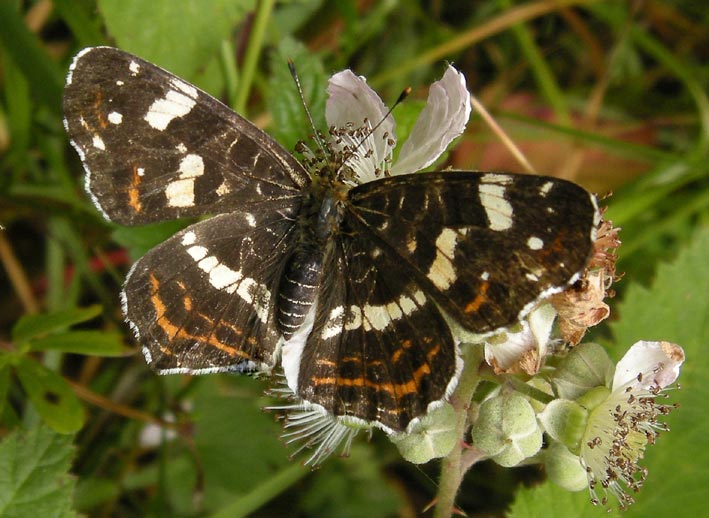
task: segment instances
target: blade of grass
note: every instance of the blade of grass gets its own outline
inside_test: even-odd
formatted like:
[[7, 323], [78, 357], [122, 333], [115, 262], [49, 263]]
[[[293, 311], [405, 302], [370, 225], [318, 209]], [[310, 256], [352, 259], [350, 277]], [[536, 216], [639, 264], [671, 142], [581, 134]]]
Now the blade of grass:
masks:
[[504, 31], [518, 23], [531, 20], [558, 10], [563, 7], [588, 4], [600, 1], [601, 0], [544, 0], [536, 2], [532, 2], [513, 8], [490, 20], [481, 26], [477, 26], [414, 58], [406, 61], [397, 67], [390, 68], [378, 75], [371, 78], [370, 82], [373, 87], [380, 87], [388, 81], [394, 78], [403, 76], [412, 70], [431, 64], [489, 37]]
[[258, 5], [241, 72], [241, 80], [238, 86], [233, 107], [236, 112], [245, 116], [245, 110], [258, 61], [260, 57], [264, 41], [266, 29], [276, 0], [262, 0]]
[[29, 31], [17, 10], [15, 2], [0, 1], [0, 41], [5, 47], [15, 63], [26, 77], [33, 90], [35, 99], [41, 104], [48, 107], [54, 114], [59, 114], [61, 110], [61, 99], [63, 87], [63, 76], [57, 65], [42, 48], [36, 35]]
[[87, 10], [83, 9], [83, 3], [72, 0], [53, 0], [54, 7], [59, 15], [69, 27], [72, 33], [81, 47], [85, 47], [105, 44], [106, 40], [102, 33], [99, 25]]
[[247, 494], [239, 498], [212, 515], [211, 518], [241, 518], [249, 515], [312, 471], [298, 463], [293, 463], [277, 473], [265, 482], [257, 486]]
[[[535, 42], [531, 32], [524, 23], [520, 22], [512, 25], [512, 31], [530, 67], [535, 80], [543, 96], [551, 106], [559, 123], [563, 126], [567, 126], [571, 125], [571, 120], [564, 96], [552, 73]], [[512, 2], [509, 0], [498, 0], [499, 5], [505, 10], [512, 9]]]

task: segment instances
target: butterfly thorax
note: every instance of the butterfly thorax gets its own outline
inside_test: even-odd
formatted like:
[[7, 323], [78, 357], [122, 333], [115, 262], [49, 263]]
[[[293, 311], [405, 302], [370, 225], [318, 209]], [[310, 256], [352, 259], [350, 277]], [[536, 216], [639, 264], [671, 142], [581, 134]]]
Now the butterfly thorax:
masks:
[[332, 236], [338, 232], [343, 215], [343, 200], [346, 195], [346, 191], [343, 185], [333, 179], [330, 174], [315, 174], [312, 183], [305, 188], [302, 205], [295, 227], [296, 236], [294, 249], [287, 261], [278, 291], [277, 318], [279, 329], [286, 339], [290, 338], [302, 325], [316, 298], [321, 283], [322, 267], [332, 248]]

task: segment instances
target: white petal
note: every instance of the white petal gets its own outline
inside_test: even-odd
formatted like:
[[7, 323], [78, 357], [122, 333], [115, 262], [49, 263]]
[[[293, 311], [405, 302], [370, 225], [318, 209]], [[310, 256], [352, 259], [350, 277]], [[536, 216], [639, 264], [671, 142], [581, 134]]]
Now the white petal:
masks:
[[522, 330], [518, 332], [507, 332], [505, 342], [492, 344], [488, 342], [485, 343], [485, 358], [487, 363], [494, 366], [503, 371], [511, 369], [527, 355], [537, 348], [535, 338], [530, 329], [529, 323], [525, 320], [521, 322], [522, 326]]
[[545, 357], [547, 353], [547, 348], [551, 335], [553, 325], [557, 315], [556, 311], [551, 304], [543, 304], [531, 312], [527, 318], [529, 322], [531, 331], [537, 344], [539, 356], [541, 358]]
[[[384, 120], [362, 146], [359, 142], [343, 142], [342, 146], [348, 144], [355, 146], [359, 145], [357, 152], [359, 158], [348, 163], [356, 170], [358, 183], [363, 183], [375, 179], [374, 173], [376, 168], [380, 167], [393, 147], [387, 144], [387, 139], [394, 139], [395, 124], [392, 115], [388, 116], [383, 120], [388, 110], [377, 93], [368, 86], [364, 77], [358, 76], [348, 69], [335, 74], [330, 78], [327, 90], [326, 117], [328, 127], [345, 128], [349, 122], [355, 129], [365, 126], [372, 127]], [[371, 156], [365, 157], [371, 148]]]
[[432, 84], [430, 88], [427, 104], [419, 116], [407, 140], [402, 147], [397, 163], [392, 168], [391, 174], [403, 174], [412, 173], [428, 166], [436, 160], [445, 150], [453, 139], [459, 136], [464, 130], [471, 113], [470, 97], [467, 90], [464, 75], [449, 65], [442, 79]]
[[[617, 364], [612, 389], [615, 391], [627, 384], [647, 388], [653, 386], [665, 387], [675, 381], [679, 375], [681, 366], [685, 358], [684, 351], [680, 346], [667, 342], [661, 342], [639, 341], [634, 344]], [[642, 374], [642, 382], [637, 379], [639, 374]]]

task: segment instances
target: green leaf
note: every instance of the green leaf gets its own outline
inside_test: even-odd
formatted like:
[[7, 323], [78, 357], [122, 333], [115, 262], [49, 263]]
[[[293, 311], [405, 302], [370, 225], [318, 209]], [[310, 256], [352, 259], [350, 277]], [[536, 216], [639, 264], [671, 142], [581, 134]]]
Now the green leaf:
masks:
[[383, 472], [381, 464], [373, 448], [358, 441], [353, 445], [349, 458], [328, 460], [316, 474], [312, 484], [302, 498], [302, 515], [315, 518], [326, 517], [351, 518], [367, 517], [372, 518], [383, 518], [400, 515], [402, 508], [400, 497]]
[[638, 285], [631, 285], [617, 313], [623, 317], [612, 325], [616, 346], [610, 352], [617, 360], [637, 340], [664, 340], [676, 343], [684, 348], [686, 357], [678, 382], [682, 388], [671, 392], [669, 403], [679, 402], [680, 407], [671, 413], [665, 421], [672, 427], [670, 432], [661, 434], [656, 445], [647, 447], [645, 459], [641, 463], [649, 472], [645, 485], [636, 498], [636, 502], [623, 516], [629, 518], [649, 516], [678, 516], [677, 511], [681, 509], [683, 516], [700, 516], [706, 514], [706, 489], [709, 485], [709, 449], [705, 447], [709, 415], [706, 411], [709, 394], [709, 355], [706, 350], [709, 343], [709, 270], [707, 263], [709, 252], [709, 227], [697, 231], [692, 243], [680, 253], [673, 263], [659, 266], [653, 285], [648, 289]]
[[29, 340], [30, 351], [55, 350], [70, 353], [111, 357], [129, 355], [133, 351], [123, 345], [123, 334], [116, 332], [86, 330], [88, 331], [70, 331], [63, 333]]
[[44, 334], [59, 330], [81, 322], [87, 321], [95, 317], [100, 314], [102, 309], [100, 305], [94, 305], [84, 308], [73, 308], [52, 313], [44, 314], [25, 315], [19, 319], [12, 330], [12, 338], [14, 342], [20, 343]]
[[[709, 270], [706, 266], [706, 259], [709, 255], [709, 228], [698, 232], [691, 246], [684, 250], [673, 264], [660, 266], [653, 286], [649, 289], [636, 285], [631, 285], [617, 313], [623, 317], [612, 325], [617, 345], [611, 348], [611, 355], [619, 359], [632, 344], [641, 339], [672, 341], [684, 347], [687, 359], [679, 379], [682, 389], [671, 392], [669, 403], [680, 402], [680, 408], [671, 413], [666, 420], [673, 429], [668, 433], [662, 433], [655, 444], [648, 447], [640, 464], [648, 469], [648, 476], [640, 493], [632, 495], [637, 502], [622, 513], [616, 511], [617, 502], [610, 500], [611, 515], [633, 518], [652, 516], [703, 516], [706, 510], [705, 493], [709, 483], [709, 474], [705, 468], [709, 463], [709, 450], [704, 447], [709, 419], [706, 412], [706, 402], [709, 398], [709, 355], [705, 354], [709, 338], [709, 302], [706, 296], [709, 291]], [[594, 517], [609, 516], [603, 507], [591, 506], [588, 492], [571, 493], [549, 483], [519, 491], [510, 518], [557, 517]]]
[[4, 518], [24, 518], [28, 517], [67, 518], [78, 516], [72, 509], [72, 499], [75, 483], [74, 477], [68, 473], [74, 450], [71, 436], [56, 434], [43, 425], [29, 430], [17, 430], [0, 442], [0, 515]]
[[[302, 44], [290, 38], [284, 38], [270, 57], [271, 72], [267, 100], [273, 119], [272, 132], [277, 141], [288, 150], [293, 150], [298, 140], [305, 140], [308, 135], [312, 135], [313, 131], [311, 127], [287, 64], [288, 60], [292, 60], [296, 68], [304, 93], [305, 100], [312, 115], [317, 129], [323, 131], [327, 128], [325, 120], [325, 107], [327, 80], [320, 58], [309, 50]], [[306, 142], [312, 148], [315, 142]]]
[[[591, 505], [589, 491], [571, 492], [567, 491], [549, 482], [530, 488], [522, 488], [517, 492], [515, 500], [506, 518], [536, 518], [540, 517], [549, 518], [596, 518], [617, 516], [621, 513], [612, 510], [610, 515], [605, 507]], [[653, 514], [650, 516], [663, 516]]]
[[7, 397], [10, 385], [10, 369], [4, 364], [0, 364], [0, 418], [2, 417], [5, 407]]
[[110, 33], [120, 47], [153, 62], [190, 81], [194, 81], [195, 75], [208, 61], [217, 56], [222, 41], [230, 39], [236, 25], [242, 21], [246, 13], [254, 8], [255, 0], [183, 0], [179, 2], [172, 0], [157, 0], [146, 2], [139, 0], [98, 0], [98, 6]]
[[27, 79], [33, 92], [33, 96], [38, 103], [49, 108], [53, 112], [57, 114], [61, 111], [61, 100], [63, 84], [63, 73], [41, 45], [38, 35], [29, 30], [19, 11], [16, 2], [1, 1], [0, 6], [0, 45], [4, 46], [8, 53]]
[[49, 426], [59, 433], [67, 434], [76, 432], [82, 427], [84, 420], [84, 412], [81, 404], [68, 384], [62, 377], [28, 357], [22, 357], [16, 366], [17, 375], [24, 389], [33, 405], [40, 416]]
[[99, 505], [104, 504], [119, 497], [122, 489], [116, 482], [117, 481], [105, 478], [91, 477], [86, 478], [82, 477], [78, 482], [75, 493], [74, 501], [77, 510], [86, 512]]
[[119, 227], [113, 232], [112, 237], [115, 242], [127, 248], [132, 259], [136, 260], [141, 257], [152, 248], [185, 227], [189, 222], [181, 219], [153, 224], [145, 225], [136, 228], [126, 227]]
[[[194, 398], [194, 443], [204, 467], [205, 491], [204, 496], [205, 510], [214, 511], [233, 505], [241, 498], [254, 499], [253, 491], [262, 489], [262, 484], [274, 477], [289, 465], [288, 456], [290, 451], [277, 439], [282, 430], [272, 417], [261, 410], [268, 402], [259, 396], [264, 387], [259, 380], [222, 376], [201, 384]], [[273, 494], [262, 494], [261, 504], [265, 503]], [[234, 448], [234, 439], [238, 437], [239, 446]]]

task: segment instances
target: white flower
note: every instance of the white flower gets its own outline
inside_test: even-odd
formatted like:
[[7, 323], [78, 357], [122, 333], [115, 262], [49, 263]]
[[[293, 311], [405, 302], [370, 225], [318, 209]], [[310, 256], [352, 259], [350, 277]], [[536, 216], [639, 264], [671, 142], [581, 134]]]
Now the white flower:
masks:
[[484, 339], [485, 345], [485, 360], [498, 373], [514, 373], [523, 372], [530, 375], [534, 375], [538, 372], [547, 353], [548, 345], [556, 313], [550, 304], [544, 304], [531, 312], [528, 317], [521, 321], [519, 331], [507, 331]]
[[668, 429], [666, 425], [657, 420], [672, 410], [675, 406], [658, 404], [657, 399], [666, 396], [661, 390], [676, 381], [685, 358], [682, 347], [666, 342], [652, 342], [640, 341], [633, 345], [617, 365], [610, 391], [601, 387], [604, 391], [597, 406], [587, 405], [590, 411], [585, 433], [581, 442], [580, 459], [586, 470], [593, 502], [606, 504], [608, 492], [617, 498], [622, 508], [634, 502], [627, 490], [637, 491], [642, 485], [646, 476], [645, 470], [638, 465], [647, 444], [653, 444], [660, 431]]
[[441, 80], [431, 85], [426, 106], [420, 114], [408, 138], [401, 148], [398, 161], [392, 166], [391, 161], [392, 151], [396, 144], [395, 121], [380, 98], [366, 83], [366, 79], [347, 70], [335, 74], [329, 79], [326, 119], [331, 131], [332, 140], [330, 144], [336, 153], [353, 154], [344, 160], [354, 173], [353, 183], [359, 184], [371, 181], [383, 175], [398, 175], [416, 172], [432, 164], [446, 149], [451, 142], [463, 132], [471, 112], [471, 106], [464, 76], [449, 65]]
[[[333, 75], [329, 80], [326, 116], [331, 138], [326, 144], [328, 156], [319, 155], [300, 145], [298, 151], [303, 153], [306, 166], [342, 167], [342, 172], [338, 172], [338, 179], [353, 186], [371, 181], [383, 176], [413, 173], [430, 165], [442, 154], [451, 142], [463, 132], [471, 111], [470, 98], [463, 75], [449, 65], [443, 77], [431, 86], [427, 102], [399, 153], [399, 160], [392, 166], [392, 151], [396, 144], [395, 123], [381, 99], [366, 83], [365, 78], [346, 70]], [[312, 310], [298, 332], [282, 345], [281, 356], [287, 386], [275, 391], [290, 399], [293, 404], [269, 408], [285, 412], [286, 442], [301, 444], [296, 453], [304, 448], [313, 448], [313, 452], [305, 464], [317, 465], [344, 443], [343, 454], [347, 454], [352, 440], [359, 430], [380, 427], [392, 435], [393, 431], [377, 423], [369, 423], [354, 417], [333, 415], [323, 407], [301, 399], [297, 393], [300, 362], [307, 337], [312, 328], [314, 315]]]

